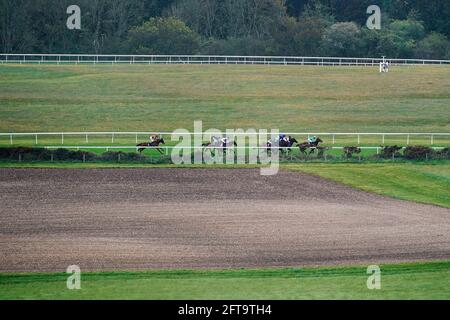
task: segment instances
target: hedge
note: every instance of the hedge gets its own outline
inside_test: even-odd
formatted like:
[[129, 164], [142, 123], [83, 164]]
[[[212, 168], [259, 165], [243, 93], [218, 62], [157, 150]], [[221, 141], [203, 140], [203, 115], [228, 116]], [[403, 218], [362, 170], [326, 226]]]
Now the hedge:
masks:
[[435, 150], [429, 147], [425, 146], [410, 146], [406, 147], [403, 153], [403, 154], [406, 159], [415, 160], [425, 160], [434, 158], [436, 154]]
[[[0, 160], [27, 161], [81, 161], [122, 162], [141, 162], [157, 164], [162, 164], [171, 163], [171, 156], [161, 156], [153, 157], [144, 155], [134, 152], [128, 153], [120, 151], [118, 152], [107, 152], [99, 154], [83, 151], [76, 151], [65, 149], [50, 150], [42, 148], [20, 147], [14, 148], [0, 148]], [[407, 146], [401, 154], [402, 147], [396, 146], [386, 146], [381, 149], [379, 154], [366, 157], [369, 159], [382, 159], [403, 158], [409, 160], [439, 160], [450, 159], [450, 148], [448, 147], [441, 150], [435, 150], [426, 146]], [[361, 148], [352, 146], [343, 147], [343, 156], [348, 159], [352, 159], [353, 155], [361, 153]], [[324, 155], [330, 148], [324, 147], [319, 149], [319, 153], [318, 158], [333, 159], [333, 155]]]

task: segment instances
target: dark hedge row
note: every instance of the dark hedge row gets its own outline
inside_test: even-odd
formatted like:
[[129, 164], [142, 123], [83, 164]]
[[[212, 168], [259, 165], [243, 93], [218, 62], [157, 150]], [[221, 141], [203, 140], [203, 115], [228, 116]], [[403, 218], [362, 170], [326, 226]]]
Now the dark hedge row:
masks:
[[[382, 147], [379, 153], [374, 157], [383, 159], [402, 158], [410, 160], [429, 160], [450, 159], [450, 148], [448, 147], [440, 150], [436, 150], [430, 147], [426, 146], [409, 146], [405, 148], [395, 145], [393, 146], [388, 146]], [[361, 153], [361, 149], [358, 147], [344, 147], [344, 154], [347, 158], [351, 158], [353, 154], [357, 154]]]
[[[409, 146], [403, 149], [402, 147], [396, 146], [387, 146], [382, 149], [378, 157], [385, 158], [390, 158], [394, 157], [397, 158], [402, 157], [409, 160], [447, 159], [450, 159], [450, 148], [446, 148], [441, 150], [436, 150], [430, 147], [424, 146]], [[402, 149], [404, 151], [401, 153]]]
[[160, 157], [156, 158], [143, 155], [136, 153], [114, 152], [107, 152], [99, 154], [83, 151], [77, 151], [62, 149], [50, 150], [41, 148], [20, 147], [16, 148], [0, 148], [0, 160], [32, 161], [94, 161], [117, 162], [123, 161], [126, 162], [141, 162], [164, 163], [168, 162], [167, 157]]
[[[362, 150], [359, 146], [348, 146], [344, 147], [342, 157], [348, 159], [356, 158], [363, 159], [361, 158], [370, 159], [396, 159], [419, 160], [446, 160], [450, 159], [450, 147], [438, 150], [425, 146], [409, 146], [405, 148], [400, 146], [395, 145], [393, 146], [387, 146], [381, 147], [376, 155], [368, 156], [361, 156]], [[318, 158], [325, 159], [339, 159], [339, 156], [327, 154], [326, 151], [331, 149], [327, 147], [320, 147], [319, 149]]]
[[[93, 162], [97, 161], [102, 162], [130, 162], [161, 163], [171, 163], [170, 156], [163, 156], [153, 157], [133, 152], [129, 153], [121, 152], [107, 152], [99, 154], [83, 151], [76, 151], [64, 149], [49, 150], [41, 148], [21, 147], [15, 148], [0, 148], [0, 160], [27, 161], [64, 161]], [[450, 147], [438, 151], [426, 146], [409, 146], [405, 148], [397, 146], [384, 146], [377, 155], [363, 157], [366, 159], [396, 159], [419, 160], [446, 160], [450, 159]], [[355, 156], [362, 159], [361, 153], [362, 151], [360, 147], [351, 146], [343, 147], [343, 153], [341, 158], [351, 159]], [[320, 149], [318, 155], [312, 156], [315, 158], [331, 160], [340, 158], [339, 156], [328, 154], [329, 148], [325, 147]], [[296, 156], [289, 156], [293, 159]], [[311, 159], [307, 155], [306, 158]]]

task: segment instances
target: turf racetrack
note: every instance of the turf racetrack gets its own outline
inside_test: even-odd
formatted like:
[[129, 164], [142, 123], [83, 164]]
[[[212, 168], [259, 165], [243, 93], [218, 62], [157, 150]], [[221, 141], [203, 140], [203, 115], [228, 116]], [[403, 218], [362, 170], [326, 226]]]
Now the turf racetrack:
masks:
[[56, 169], [0, 169], [0, 272], [43, 271], [64, 271], [69, 265], [76, 264], [86, 271], [126, 269], [259, 267], [356, 264], [361, 263], [379, 263], [450, 258], [450, 228], [449, 209], [392, 199], [355, 190], [345, 186], [303, 173], [282, 171], [276, 176], [262, 177], [256, 169], [119, 169], [60, 170]]

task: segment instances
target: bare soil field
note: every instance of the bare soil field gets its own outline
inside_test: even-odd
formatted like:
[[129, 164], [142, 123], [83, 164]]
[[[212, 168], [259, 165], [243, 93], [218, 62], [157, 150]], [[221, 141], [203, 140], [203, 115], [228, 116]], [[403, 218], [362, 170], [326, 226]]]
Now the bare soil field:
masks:
[[70, 265], [79, 265], [83, 271], [185, 268], [273, 267], [362, 264], [442, 259], [450, 259], [450, 210], [438, 207], [393, 199], [358, 191], [340, 184], [302, 173], [282, 171], [276, 176], [260, 176], [256, 169], [46, 169], [0, 169], [0, 272], [63, 271]]

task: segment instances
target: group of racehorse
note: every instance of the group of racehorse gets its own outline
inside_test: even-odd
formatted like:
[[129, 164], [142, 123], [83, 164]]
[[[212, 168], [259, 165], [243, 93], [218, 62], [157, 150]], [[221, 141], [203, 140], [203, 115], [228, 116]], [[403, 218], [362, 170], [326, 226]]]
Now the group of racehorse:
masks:
[[[290, 153], [293, 147], [298, 147], [301, 153], [306, 154], [309, 149], [309, 154], [315, 153], [313, 152], [318, 149], [320, 144], [324, 141], [319, 138], [321, 137], [316, 137], [308, 138], [308, 140], [304, 142], [300, 143], [292, 136], [285, 137], [282, 134], [278, 140], [278, 146], [281, 153]], [[270, 139], [267, 143], [268, 152], [273, 147], [273, 143]]]
[[[308, 141], [300, 143], [292, 136], [285, 137], [284, 135], [280, 135], [280, 137], [277, 141], [279, 150], [282, 153], [290, 153], [293, 147], [298, 147], [301, 153], [308, 154], [307, 152], [309, 149], [309, 155], [319, 148], [319, 144], [323, 142], [319, 137], [313, 137], [313, 139], [309, 138]], [[225, 138], [221, 138], [213, 136], [210, 141], [201, 145], [206, 149], [214, 150], [217, 149], [223, 149], [224, 154], [227, 149], [231, 148], [237, 145], [236, 141]], [[158, 147], [165, 143], [164, 139], [156, 135], [150, 136], [150, 141], [148, 142], [138, 144], [137, 146], [140, 153], [147, 148], [152, 148], [156, 149], [159, 153], [163, 154], [162, 149]], [[274, 148], [276, 144], [270, 139], [266, 144], [267, 151], [270, 152]]]

